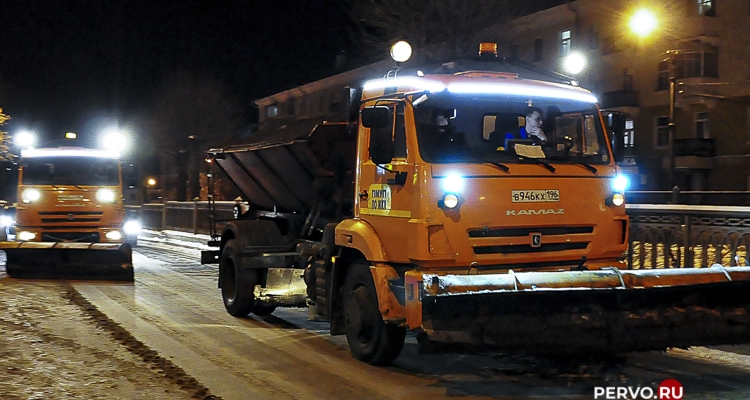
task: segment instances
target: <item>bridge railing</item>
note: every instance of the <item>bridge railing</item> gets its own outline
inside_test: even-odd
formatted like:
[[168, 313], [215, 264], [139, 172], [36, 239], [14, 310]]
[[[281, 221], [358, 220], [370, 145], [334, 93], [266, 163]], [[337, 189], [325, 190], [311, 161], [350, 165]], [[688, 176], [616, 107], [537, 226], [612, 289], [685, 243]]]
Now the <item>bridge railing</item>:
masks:
[[[732, 206], [709, 206], [666, 204], [627, 204], [627, 212], [631, 220], [628, 251], [623, 256], [630, 268], [675, 268], [708, 266], [717, 263], [727, 266], [748, 265], [747, 250], [750, 239], [750, 207]], [[204, 234], [210, 234], [208, 202], [169, 202], [163, 203], [145, 204], [141, 206], [127, 206], [127, 212], [140, 215], [144, 228], [154, 230], [173, 230]], [[216, 202], [217, 231], [221, 232], [224, 223], [232, 219], [235, 201]]]

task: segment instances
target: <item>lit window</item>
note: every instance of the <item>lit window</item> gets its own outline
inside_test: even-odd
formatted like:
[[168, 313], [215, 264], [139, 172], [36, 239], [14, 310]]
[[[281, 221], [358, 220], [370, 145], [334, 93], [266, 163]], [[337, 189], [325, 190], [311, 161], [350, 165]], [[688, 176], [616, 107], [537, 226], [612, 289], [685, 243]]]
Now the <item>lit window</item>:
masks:
[[565, 30], [560, 33], [560, 57], [564, 57], [570, 54], [571, 48], [571, 30]]
[[266, 107], [266, 118], [272, 118], [278, 116], [278, 105], [276, 104], [272, 105], [270, 105]]
[[698, 6], [698, 14], [701, 15], [710, 16], [714, 16], [715, 14], [713, 8], [713, 1], [711, 0], [697, 0]]
[[627, 147], [634, 147], [634, 121], [632, 120], [626, 120], [625, 125], [625, 129], [623, 134], [624, 140], [624, 146]]

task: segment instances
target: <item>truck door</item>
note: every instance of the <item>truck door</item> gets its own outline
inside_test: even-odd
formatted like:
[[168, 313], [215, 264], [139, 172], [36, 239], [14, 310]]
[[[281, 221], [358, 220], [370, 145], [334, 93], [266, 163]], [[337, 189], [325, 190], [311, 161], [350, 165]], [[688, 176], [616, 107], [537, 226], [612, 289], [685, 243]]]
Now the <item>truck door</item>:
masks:
[[[362, 163], [358, 191], [360, 218], [369, 222], [376, 230], [385, 248], [386, 253], [392, 262], [408, 262], [409, 220], [412, 216], [412, 197], [414, 193], [414, 169], [413, 162], [409, 163], [410, 151], [407, 145], [407, 128], [404, 102], [383, 103], [379, 101], [378, 106], [388, 106], [392, 122], [388, 128], [365, 128], [360, 140]], [[390, 129], [393, 142], [393, 158], [389, 164], [378, 164], [374, 163], [369, 150], [370, 136], [375, 129]]]

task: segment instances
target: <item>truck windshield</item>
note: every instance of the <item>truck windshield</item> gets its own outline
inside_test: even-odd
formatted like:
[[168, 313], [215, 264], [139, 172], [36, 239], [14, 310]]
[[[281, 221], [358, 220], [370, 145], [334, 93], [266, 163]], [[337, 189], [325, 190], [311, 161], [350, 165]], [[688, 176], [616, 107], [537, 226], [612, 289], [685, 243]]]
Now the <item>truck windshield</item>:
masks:
[[483, 97], [474, 95], [437, 94], [418, 104], [414, 109], [420, 153], [425, 161], [437, 163], [466, 162], [500, 162], [504, 163], [523, 162], [531, 158], [544, 159], [551, 162], [576, 162], [590, 164], [608, 164], [610, 157], [597, 107], [591, 103], [561, 99], [517, 97], [496, 95]]
[[22, 184], [33, 185], [72, 185], [95, 186], [119, 186], [119, 174], [118, 161], [113, 159], [97, 158], [45, 157], [43, 158], [28, 158], [21, 161], [22, 172]]

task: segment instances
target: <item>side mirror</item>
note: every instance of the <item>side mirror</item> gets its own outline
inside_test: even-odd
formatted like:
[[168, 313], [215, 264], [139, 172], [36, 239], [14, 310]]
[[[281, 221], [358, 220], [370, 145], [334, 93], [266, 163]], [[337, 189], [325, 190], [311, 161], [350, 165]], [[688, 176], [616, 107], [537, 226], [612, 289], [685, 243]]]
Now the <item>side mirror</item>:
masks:
[[394, 147], [391, 110], [387, 107], [378, 106], [374, 107], [367, 107], [362, 110], [362, 125], [370, 129], [370, 137], [369, 146], [370, 156], [374, 163], [379, 164], [387, 164], [392, 161], [394, 154]]
[[390, 127], [392, 122], [392, 117], [389, 108], [384, 106], [376, 106], [374, 107], [366, 107], [361, 111], [362, 125], [367, 128], [379, 128]]

